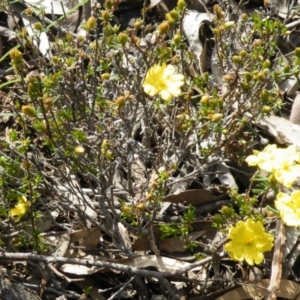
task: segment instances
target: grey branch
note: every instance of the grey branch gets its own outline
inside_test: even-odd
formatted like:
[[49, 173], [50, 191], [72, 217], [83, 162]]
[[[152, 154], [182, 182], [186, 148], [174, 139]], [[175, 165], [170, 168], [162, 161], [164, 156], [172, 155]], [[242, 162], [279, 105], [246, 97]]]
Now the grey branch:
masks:
[[194, 268], [204, 265], [213, 261], [213, 257], [210, 256], [206, 258], [191, 264], [188, 266], [174, 272], [165, 271], [161, 272], [141, 269], [122, 264], [102, 261], [96, 261], [89, 259], [81, 259], [73, 258], [57, 257], [38, 255], [30, 253], [8, 253], [0, 252], [0, 260], [3, 259], [17, 261], [23, 261], [25, 260], [42, 262], [49, 263], [74, 264], [88, 266], [94, 266], [102, 268], [107, 268], [116, 270], [131, 274], [138, 275], [146, 277], [154, 277], [158, 279], [162, 279], [166, 277], [173, 276], [177, 276], [181, 275]]

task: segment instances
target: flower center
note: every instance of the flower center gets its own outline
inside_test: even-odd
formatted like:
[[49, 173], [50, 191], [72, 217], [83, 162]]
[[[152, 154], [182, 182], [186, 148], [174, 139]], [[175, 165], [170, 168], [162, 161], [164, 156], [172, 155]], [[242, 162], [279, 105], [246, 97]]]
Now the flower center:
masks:
[[284, 161], [282, 164], [282, 169], [286, 171], [290, 171], [290, 167], [291, 165], [288, 161]]
[[252, 244], [253, 240], [252, 238], [248, 237], [245, 239], [245, 244], [248, 245]]
[[159, 91], [164, 90], [167, 88], [166, 82], [164, 80], [160, 79], [157, 83], [157, 86], [158, 90], [161, 90]]

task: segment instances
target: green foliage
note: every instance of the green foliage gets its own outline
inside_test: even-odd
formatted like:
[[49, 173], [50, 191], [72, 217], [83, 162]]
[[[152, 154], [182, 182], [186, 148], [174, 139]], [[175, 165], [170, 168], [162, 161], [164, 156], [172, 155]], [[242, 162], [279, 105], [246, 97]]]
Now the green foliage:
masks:
[[[159, 227], [162, 234], [162, 238], [173, 237], [179, 237], [184, 240], [192, 230], [192, 224], [195, 220], [195, 208], [191, 206], [189, 206], [187, 210], [186, 210], [178, 223], [164, 224], [159, 224]], [[193, 247], [192, 243], [190, 246]]]
[[84, 294], [87, 296], [89, 296], [90, 293], [93, 287], [91, 286], [88, 287], [83, 289]]
[[[20, 197], [27, 197], [28, 206], [18, 222], [31, 221], [32, 237], [20, 237], [20, 247], [28, 246], [39, 252], [46, 251], [46, 247], [37, 227], [40, 191], [45, 189], [51, 199], [57, 199], [57, 195], [50, 187], [55, 184], [66, 188], [72, 195], [84, 194], [82, 187], [88, 188], [100, 197], [99, 223], [104, 210], [140, 234], [152, 225], [161, 206], [161, 201], [168, 193], [182, 165], [191, 156], [205, 167], [213, 158], [242, 160], [253, 136], [250, 126], [252, 121], [280, 110], [284, 98], [278, 84], [292, 76], [298, 77], [300, 62], [299, 50], [295, 52], [295, 63], [288, 65], [284, 62], [278, 62], [278, 68], [272, 68], [272, 60], [278, 49], [278, 38], [287, 33], [286, 28], [279, 21], [264, 17], [259, 13], [243, 17], [240, 23], [228, 22], [220, 6], [215, 6], [214, 19], [211, 33], [216, 45], [216, 54], [214, 58], [220, 78], [215, 78], [202, 70], [188, 46], [182, 31], [182, 19], [185, 13], [186, 1], [179, 0], [176, 8], [170, 11], [162, 22], [151, 28], [144, 23], [145, 17], [136, 20], [132, 29], [124, 31], [113, 24], [113, 14], [118, 1], [106, 1], [104, 5], [94, 8], [93, 15], [84, 26], [89, 32], [86, 36], [75, 38], [68, 32], [53, 41], [49, 61], [39, 54], [34, 44], [41, 32], [48, 32], [57, 22], [47, 26], [35, 24], [35, 36], [30, 38], [22, 27], [17, 30], [17, 46], [1, 58], [0, 62], [9, 57], [13, 74], [9, 82], [1, 85], [7, 97], [13, 101], [12, 117], [15, 125], [8, 127], [6, 138], [0, 138], [0, 202], [0, 219], [11, 218], [11, 210], [18, 205]], [[153, 96], [146, 93], [143, 87], [147, 73], [155, 65], [173, 66], [175, 71], [184, 78], [179, 95], [166, 102], [158, 92]], [[160, 229], [163, 237], [181, 237], [192, 251], [196, 245], [187, 240], [195, 217], [195, 209], [190, 206], [177, 223], [161, 224]], [[270, 187], [257, 185], [252, 196], [231, 191], [231, 196], [242, 217], [250, 216], [259, 218], [255, 208], [260, 196]], [[215, 218], [214, 226], [222, 229], [238, 218], [232, 207], [222, 210]], [[38, 63], [38, 69], [33, 72], [25, 61], [29, 57]], [[73, 177], [83, 186], [74, 186]], [[145, 38], [148, 34], [152, 37], [151, 42]], [[190, 71], [192, 67], [196, 70], [192, 76]]]
[[[217, 82], [226, 86], [226, 92], [220, 93], [218, 88], [207, 84], [208, 76], [196, 77], [193, 84], [204, 92], [199, 104], [199, 113], [190, 124], [197, 123], [202, 125], [198, 132], [200, 139], [211, 137], [216, 142], [200, 150], [204, 156], [213, 155], [218, 149], [228, 157], [235, 156], [243, 161], [244, 151], [248, 144], [247, 140], [252, 138], [251, 134], [245, 135], [249, 125], [252, 121], [280, 110], [283, 100], [279, 84], [291, 76], [298, 76], [300, 67], [296, 65], [296, 59], [294, 66], [290, 67], [278, 62], [281, 67], [272, 68], [271, 60], [278, 51], [278, 39], [287, 32], [285, 26], [279, 21], [268, 18], [262, 18], [261, 14], [255, 13], [249, 17], [245, 15], [239, 23], [225, 21], [224, 13], [219, 6], [215, 6], [215, 15], [213, 32], [215, 37], [216, 47], [215, 51], [216, 55], [213, 59], [218, 68], [220, 78], [215, 78]], [[183, 127], [192, 129], [193, 126], [181, 122]], [[186, 113], [180, 118], [183, 120], [187, 119]], [[219, 122], [214, 123], [216, 114]], [[268, 91], [265, 87], [268, 82]]]
[[239, 208], [239, 215], [242, 217], [246, 217], [246, 216], [255, 218], [255, 216], [259, 216], [260, 215], [256, 212], [255, 208], [258, 202], [258, 198], [256, 197], [251, 197], [247, 194], [240, 194], [233, 190], [231, 191], [230, 192], [230, 197]]

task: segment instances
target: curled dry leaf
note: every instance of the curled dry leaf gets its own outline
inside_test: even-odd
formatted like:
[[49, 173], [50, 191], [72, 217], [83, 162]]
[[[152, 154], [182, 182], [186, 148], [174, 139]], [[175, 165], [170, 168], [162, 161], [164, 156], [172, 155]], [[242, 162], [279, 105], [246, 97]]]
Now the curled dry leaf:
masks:
[[190, 48], [195, 55], [198, 62], [198, 66], [201, 72], [203, 71], [205, 66], [206, 60], [206, 39], [202, 42], [200, 39], [200, 31], [202, 26], [207, 25], [211, 25], [211, 16], [206, 13], [199, 13], [195, 11], [188, 10], [183, 19], [182, 23], [184, 35], [185, 35], [188, 42]]
[[293, 123], [299, 125], [300, 125], [300, 94], [297, 94], [294, 100], [291, 111], [290, 118], [289, 120]]
[[[215, 299], [218, 300], [237, 300], [254, 299], [254, 297], [263, 297], [267, 294], [267, 290], [270, 280], [268, 279], [263, 279], [260, 283], [256, 284], [245, 284]], [[287, 299], [300, 300], [299, 290], [300, 286], [299, 284], [288, 280], [281, 280], [279, 290], [277, 296]]]
[[75, 3], [75, 1], [63, 0], [25, 0], [24, 2], [29, 5], [31, 5], [38, 8], [42, 8], [46, 11], [45, 12], [49, 14], [62, 15], [70, 9], [68, 8], [73, 6], [78, 3]]
[[41, 31], [37, 33], [33, 28], [35, 23], [40, 23], [40, 21], [34, 14], [30, 15], [28, 15], [22, 12], [27, 8], [22, 3], [16, 2], [15, 1], [10, 4], [13, 11], [18, 13], [21, 17], [23, 21], [24, 27], [25, 27], [27, 31], [29, 36], [32, 37], [33, 43], [35, 47], [37, 47], [43, 56], [47, 58], [50, 58], [51, 54], [50, 53], [50, 43], [47, 35], [46, 32]]
[[286, 242], [285, 246], [283, 259], [284, 263], [283, 262], [282, 278], [286, 279], [290, 276], [291, 272], [292, 269], [294, 265], [300, 254], [300, 246], [299, 242], [300, 234], [299, 230], [295, 227], [293, 227], [287, 226], [285, 230], [286, 230]]
[[299, 138], [300, 134], [300, 126], [291, 122], [291, 121], [285, 119], [281, 117], [275, 116], [271, 115], [273, 116], [264, 117], [254, 123], [259, 127], [265, 130], [271, 134], [275, 139], [277, 143], [282, 144], [286, 144], [288, 145], [293, 144], [300, 148], [300, 142]]
[[194, 189], [196, 190], [188, 190], [176, 195], [170, 195], [166, 196], [163, 200], [163, 202], [169, 202], [177, 204], [180, 203], [185, 203], [188, 205], [198, 206], [213, 202], [218, 200], [222, 200], [228, 198], [227, 194], [225, 193], [219, 195], [215, 195], [212, 191], [208, 190], [198, 189]]
[[[164, 239], [161, 239], [160, 242], [160, 250], [165, 251], [169, 253], [176, 252], [184, 252], [187, 250], [186, 247], [186, 242], [179, 238], [168, 238]], [[187, 240], [191, 242], [196, 240], [196, 239], [200, 237], [206, 233], [206, 230], [201, 230], [203, 231], [199, 231], [193, 232], [187, 235]]]
[[130, 249], [132, 248], [131, 241], [129, 236], [128, 229], [120, 222], [118, 222], [118, 226], [119, 232], [125, 246]]
[[267, 8], [271, 8], [273, 12], [279, 16], [279, 17], [284, 18], [293, 16], [293, 18], [298, 17], [300, 16], [297, 14], [295, 14], [296, 10], [295, 11], [295, 6], [298, 6], [300, 3], [300, 1], [277, 0], [267, 0], [269, 1], [264, 1], [265, 5]]
[[238, 186], [232, 174], [230, 169], [225, 162], [219, 162], [215, 164], [214, 163], [213, 170], [215, 173], [216, 171], [215, 178], [217, 178], [223, 186], [227, 186], [231, 188], [231, 189], [235, 189], [238, 190]]
[[82, 246], [89, 248], [96, 248], [98, 245], [101, 235], [102, 235], [100, 227], [92, 227], [94, 228], [80, 230], [73, 232], [70, 237], [72, 243], [77, 242], [79, 242], [79, 245]]

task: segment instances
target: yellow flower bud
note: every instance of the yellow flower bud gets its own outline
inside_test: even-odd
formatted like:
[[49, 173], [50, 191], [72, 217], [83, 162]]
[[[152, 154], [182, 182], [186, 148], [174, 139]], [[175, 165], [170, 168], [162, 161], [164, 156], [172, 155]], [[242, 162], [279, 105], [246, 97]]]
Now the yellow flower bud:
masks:
[[262, 110], [264, 113], [269, 113], [271, 111], [271, 107], [269, 106], [264, 106], [263, 105]]
[[85, 153], [85, 148], [82, 146], [76, 146], [74, 150], [74, 154], [76, 154], [78, 156], [83, 156]]
[[159, 25], [159, 29], [158, 27], [160, 33], [163, 34], [167, 33], [170, 28], [170, 24], [166, 21], [164, 21]]
[[283, 72], [285, 73], [289, 73], [291, 68], [290, 65], [285, 65], [283, 68]]
[[26, 115], [27, 116], [31, 117], [35, 117], [36, 115], [36, 111], [34, 107], [29, 105], [24, 105], [26, 106], [22, 106], [22, 113]]
[[230, 83], [228, 82], [232, 81], [232, 76], [229, 74], [227, 74], [223, 76], [223, 78], [226, 82]]
[[245, 125], [249, 123], [249, 120], [248, 119], [244, 117], [245, 118], [243, 118], [240, 120], [243, 125]]
[[125, 45], [128, 41], [128, 35], [125, 33], [121, 32], [120, 34], [119, 32], [118, 39], [118, 40], [122, 46], [123, 48]]
[[216, 123], [220, 122], [223, 118], [223, 114], [220, 113], [216, 113], [211, 116], [211, 121], [215, 123]]
[[112, 29], [115, 34], [117, 34], [119, 32], [120, 26], [114, 25], [114, 27]]
[[10, 56], [13, 63], [18, 63], [22, 62], [22, 53], [16, 48], [14, 48], [10, 50]]
[[177, 4], [177, 8], [181, 11], [182, 10], [186, 7], [186, 2], [183, 0], [178, 0]]
[[244, 49], [239, 52], [239, 56], [243, 58], [247, 55], [247, 53]]
[[265, 70], [267, 68], [268, 70], [271, 66], [271, 61], [267, 59], [268, 60], [265, 60], [262, 64], [262, 66]]
[[248, 82], [251, 80], [252, 80], [253, 77], [251, 73], [249, 72], [245, 72], [244, 75], [245, 80]]
[[105, 7], [109, 9], [111, 9], [113, 6], [113, 1], [109, 0], [105, 0]]
[[43, 25], [39, 22], [37, 22], [33, 24], [33, 28], [38, 31], [42, 31], [43, 29]]
[[43, 99], [43, 104], [46, 109], [52, 108], [51, 107], [53, 103], [53, 99], [50, 97]]
[[136, 208], [141, 211], [144, 211], [146, 207], [145, 203], [141, 202], [136, 204]]
[[33, 12], [34, 11], [30, 8], [26, 8], [28, 9], [25, 9], [25, 14], [29, 16], [32, 16]]
[[172, 16], [168, 13], [165, 14], [165, 19], [167, 20], [170, 25], [172, 25], [176, 23], [176, 20], [172, 18]]
[[140, 19], [136, 19], [133, 26], [134, 26], [134, 29], [137, 30], [141, 29], [142, 25], [143, 25], [143, 21]]
[[104, 22], [108, 22], [110, 20], [111, 16], [110, 12], [107, 10], [103, 10], [101, 14], [102, 18]]
[[250, 86], [248, 82], [241, 82], [241, 86], [244, 92], [245, 91], [249, 91], [250, 90]]
[[174, 44], [177, 46], [181, 43], [182, 39], [181, 35], [178, 33], [174, 35], [173, 40]]
[[234, 212], [232, 208], [224, 205], [223, 207], [222, 205], [221, 211], [224, 216], [228, 218], [232, 216], [233, 212]]
[[265, 81], [266, 77], [266, 75], [262, 72], [260, 72], [256, 75], [257, 79], [258, 80], [262, 82]]
[[218, 225], [220, 225], [224, 223], [224, 217], [220, 214], [215, 214], [212, 218], [212, 222]]
[[240, 64], [241, 60], [241, 56], [234, 55], [236, 56], [232, 56], [232, 59], [233, 63], [237, 65]]
[[298, 48], [295, 48], [294, 53], [297, 58], [300, 58], [300, 47], [296, 47]]
[[88, 30], [91, 31], [89, 30], [93, 30], [96, 25], [97, 21], [97, 19], [93, 16], [91, 16], [87, 21], [86, 25]]
[[216, 5], [212, 8], [214, 9], [214, 12], [219, 20], [221, 18], [224, 17], [224, 12], [220, 6], [218, 5]]
[[149, 201], [151, 201], [154, 197], [152, 193], [148, 193], [146, 196], [146, 200]]
[[203, 104], [207, 104], [209, 101], [209, 96], [208, 95], [204, 95], [203, 97], [202, 95], [200, 102]]
[[115, 101], [115, 105], [119, 108], [123, 107], [125, 105], [126, 99], [124, 96], [119, 96]]
[[249, 16], [245, 13], [244, 12], [241, 16], [241, 18], [243, 22], [247, 21], [248, 17]]
[[59, 60], [58, 56], [53, 56], [52, 55], [51, 60], [53, 63], [57, 63]]
[[269, 91], [265, 89], [264, 88], [261, 92], [261, 98], [263, 101], [267, 101], [269, 98]]
[[110, 78], [110, 74], [108, 73], [103, 73], [102, 75], [101, 73], [101, 78], [104, 82], [104, 80], [108, 80]]
[[175, 9], [174, 9], [170, 11], [170, 15], [176, 22], [178, 20], [179, 16], [179, 14], [177, 10]]
[[127, 206], [128, 205], [123, 205], [121, 208], [122, 212], [130, 212], [132, 210], [131, 207]]
[[225, 136], [226, 135], [229, 133], [229, 130], [227, 129], [223, 129], [222, 132]]

